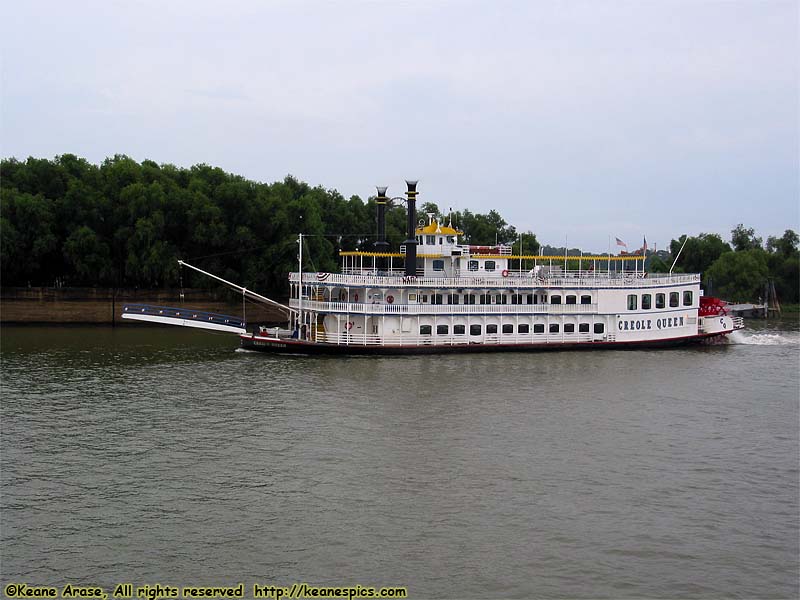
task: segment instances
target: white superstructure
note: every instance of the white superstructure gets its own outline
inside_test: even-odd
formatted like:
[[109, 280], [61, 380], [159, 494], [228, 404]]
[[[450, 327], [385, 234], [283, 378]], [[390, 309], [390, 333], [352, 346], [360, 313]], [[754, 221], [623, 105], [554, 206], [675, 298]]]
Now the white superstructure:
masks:
[[[461, 232], [433, 221], [416, 229], [418, 275], [408, 276], [394, 269], [394, 262], [402, 262], [404, 253], [344, 252], [342, 273], [303, 273], [302, 286], [299, 273], [290, 274], [291, 295], [290, 308], [301, 309], [297, 339], [324, 345], [411, 348], [473, 345], [507, 347], [526, 347], [557, 344], [625, 344], [666, 342], [731, 331], [742, 323], [725, 314], [700, 316], [701, 292], [699, 274], [648, 274], [642, 269], [642, 256], [587, 256], [581, 257], [513, 256], [509, 246], [477, 247], [458, 243]], [[387, 266], [380, 270], [380, 260]]]

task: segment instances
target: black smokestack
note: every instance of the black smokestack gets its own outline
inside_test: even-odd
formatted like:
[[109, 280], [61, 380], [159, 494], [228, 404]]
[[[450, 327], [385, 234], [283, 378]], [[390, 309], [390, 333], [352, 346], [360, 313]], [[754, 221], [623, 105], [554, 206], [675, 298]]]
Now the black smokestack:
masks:
[[404, 242], [406, 247], [405, 266], [405, 276], [416, 276], [416, 249], [417, 244], [416, 237], [416, 210], [415, 205], [417, 192], [416, 188], [418, 181], [413, 181], [405, 180], [408, 188], [407, 193], [407, 234], [408, 238]]
[[[385, 238], [385, 212], [387, 207], [388, 199], [386, 195], [387, 187], [381, 186], [377, 186], [377, 192], [376, 203], [377, 223], [378, 233], [377, 240], [374, 244], [374, 252], [387, 253], [389, 245]], [[378, 269], [383, 269], [386, 261], [385, 257], [377, 257], [377, 263]]]

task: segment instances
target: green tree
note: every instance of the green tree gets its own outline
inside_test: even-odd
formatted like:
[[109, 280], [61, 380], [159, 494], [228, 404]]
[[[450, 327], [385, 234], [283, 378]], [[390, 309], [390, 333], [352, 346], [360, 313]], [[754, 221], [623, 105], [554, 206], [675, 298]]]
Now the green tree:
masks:
[[503, 218], [494, 209], [485, 215], [474, 213], [464, 209], [463, 213], [456, 213], [456, 221], [464, 232], [463, 239], [465, 243], [476, 245], [510, 244], [514, 242], [517, 236], [516, 230], [513, 226], [509, 226]]
[[800, 237], [795, 231], [787, 229], [780, 238], [769, 236], [766, 245], [767, 251], [771, 253], [777, 253], [787, 257], [798, 254], [798, 244], [800, 244]]
[[669, 273], [669, 266], [657, 255], [653, 254], [647, 258], [646, 263], [646, 270], [651, 273]]
[[731, 252], [721, 255], [709, 268], [706, 273], [707, 278], [713, 280], [714, 294], [730, 301], [741, 302], [756, 301], [762, 293], [763, 287], [769, 276], [769, 270], [767, 262], [768, 255], [763, 249], [752, 249], [736, 252]]
[[723, 254], [731, 251], [731, 247], [717, 234], [701, 233], [694, 237], [681, 236], [678, 240], [673, 239], [670, 244], [671, 256], [677, 256], [684, 241], [687, 241], [675, 266], [675, 271], [689, 273], [702, 273]]
[[767, 250], [769, 251], [768, 264], [771, 276], [774, 280], [776, 291], [781, 302], [796, 303], [800, 300], [800, 253], [798, 246], [800, 239], [797, 233], [792, 230], [786, 230], [780, 238], [769, 236], [767, 243]]
[[67, 262], [74, 271], [73, 283], [79, 285], [113, 284], [113, 266], [109, 246], [89, 227], [84, 225], [75, 229], [66, 240], [64, 244], [64, 252]]
[[731, 239], [733, 247], [735, 251], [742, 251], [760, 248], [762, 247], [762, 239], [756, 236], [753, 228], [745, 228], [743, 224], [739, 224], [736, 228], [731, 231], [732, 236]]

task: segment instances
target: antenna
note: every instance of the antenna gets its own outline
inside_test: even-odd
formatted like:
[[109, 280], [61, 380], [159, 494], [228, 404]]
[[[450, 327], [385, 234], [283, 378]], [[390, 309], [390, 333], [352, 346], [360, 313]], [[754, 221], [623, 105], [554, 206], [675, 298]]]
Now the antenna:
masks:
[[670, 268], [669, 274], [671, 275], [673, 271], [675, 265], [685, 245], [689, 238], [688, 235], [686, 235], [683, 243]]

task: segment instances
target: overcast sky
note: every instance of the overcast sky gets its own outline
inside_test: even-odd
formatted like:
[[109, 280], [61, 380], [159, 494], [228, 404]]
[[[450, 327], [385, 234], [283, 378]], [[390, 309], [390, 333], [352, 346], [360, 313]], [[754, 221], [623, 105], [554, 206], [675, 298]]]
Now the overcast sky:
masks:
[[96, 163], [117, 153], [187, 167], [202, 161], [257, 181], [272, 182], [290, 173], [303, 181], [367, 198], [380, 183], [399, 196], [405, 178], [419, 178], [420, 201], [483, 213], [493, 208], [519, 229], [535, 231], [540, 241], [604, 252], [612, 235], [638, 247], [644, 236], [660, 248], [682, 233], [719, 232], [726, 240], [738, 222], [755, 228], [762, 237], [800, 229], [799, 15], [798, 0], [769, 1], [415, 2], [218, 2], [158, 0], [40, 1], [2, 2], [0, 32], [2, 55], [2, 156], [22, 158], [74, 153]]

